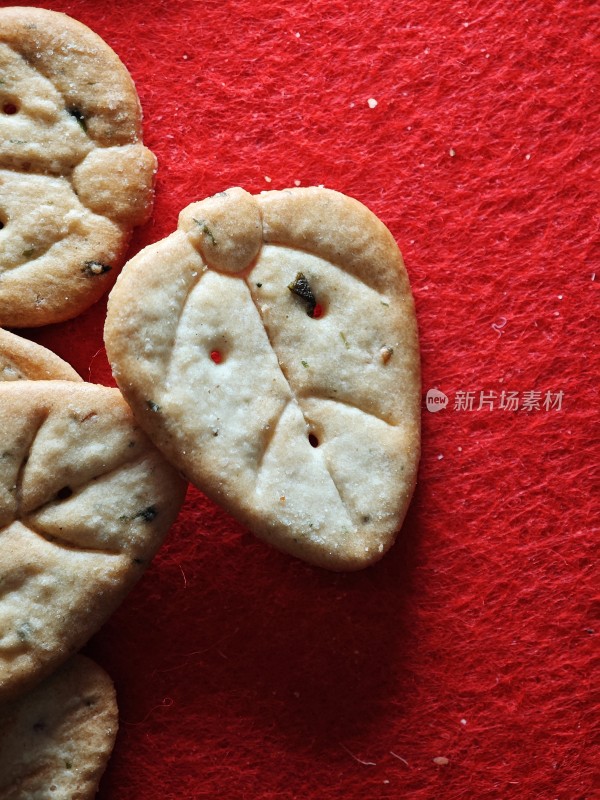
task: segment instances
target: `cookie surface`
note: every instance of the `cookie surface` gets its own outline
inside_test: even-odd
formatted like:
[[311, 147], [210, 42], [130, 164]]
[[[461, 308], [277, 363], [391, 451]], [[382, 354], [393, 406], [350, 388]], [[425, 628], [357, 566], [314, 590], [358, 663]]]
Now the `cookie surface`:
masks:
[[22, 698], [0, 706], [0, 797], [4, 800], [35, 800], [50, 797], [56, 800], [87, 800], [94, 797], [113, 747], [118, 727], [118, 713], [114, 688], [109, 676], [90, 659], [78, 655], [69, 660], [65, 665]]
[[418, 340], [413, 300], [400, 252], [387, 228], [361, 203], [329, 190], [308, 187], [254, 196], [235, 188], [184, 209], [176, 233], [141, 252], [127, 264], [111, 294], [104, 338], [115, 378], [141, 424], [165, 455], [194, 483], [272, 545], [308, 561], [332, 569], [358, 569], [375, 561], [389, 548], [404, 517], [415, 485], [420, 439]]
[[44, 347], [0, 328], [0, 381], [31, 380], [67, 380], [82, 381], [81, 377], [71, 366], [55, 354]]
[[0, 701], [18, 694], [40, 680], [81, 647], [117, 607], [152, 558], [176, 516], [186, 489], [183, 481], [139, 429], [118, 390], [82, 383], [59, 381], [17, 381], [0, 383]]
[[0, 9], [0, 325], [10, 327], [38, 326], [71, 318], [96, 301], [112, 282], [112, 271], [119, 266], [133, 227], [146, 221], [151, 211], [156, 158], [141, 142], [141, 110], [135, 87], [125, 67], [107, 44], [87, 27], [61, 13], [36, 8], [10, 7]]

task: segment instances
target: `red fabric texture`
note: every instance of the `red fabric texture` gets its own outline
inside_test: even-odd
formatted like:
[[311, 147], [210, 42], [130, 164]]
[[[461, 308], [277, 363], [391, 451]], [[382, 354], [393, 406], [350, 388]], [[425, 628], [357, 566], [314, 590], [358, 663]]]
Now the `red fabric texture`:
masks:
[[[77, 0], [40, 3], [84, 21], [114, 48], [132, 73], [144, 108], [146, 140], [160, 163], [154, 218], [133, 237], [130, 254], [172, 232], [183, 206], [235, 184], [252, 191], [320, 183], [360, 199], [387, 223], [403, 251], [414, 291], [421, 335], [424, 393], [436, 387], [450, 398], [442, 412], [423, 411], [423, 453], [417, 492], [396, 546], [377, 566], [355, 575], [331, 575], [268, 549], [194, 488], [154, 564], [116, 614], [85, 650], [109, 670], [117, 686], [122, 727], [100, 793], [101, 800], [220, 798], [231, 800], [463, 799], [580, 800], [598, 798], [600, 585], [597, 572], [599, 495], [598, 386], [598, 85], [600, 20], [598, 3], [572, 0], [486, 0], [470, 4], [457, 0], [303, 1]], [[112, 383], [102, 343], [105, 301], [72, 322], [24, 333], [58, 352], [91, 381]], [[502, 392], [518, 392], [519, 409], [500, 408]]]

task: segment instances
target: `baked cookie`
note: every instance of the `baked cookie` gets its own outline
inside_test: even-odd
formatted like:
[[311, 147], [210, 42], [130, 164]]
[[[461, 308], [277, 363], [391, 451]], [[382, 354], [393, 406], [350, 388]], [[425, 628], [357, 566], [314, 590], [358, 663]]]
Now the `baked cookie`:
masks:
[[98, 299], [114, 278], [112, 271], [119, 266], [133, 227], [146, 221], [151, 211], [156, 158], [141, 142], [141, 109], [135, 88], [128, 71], [107, 44], [84, 25], [63, 14], [39, 8], [9, 7], [0, 10], [0, 325], [8, 327], [38, 326], [74, 317]]
[[59, 381], [16, 381], [0, 383], [0, 700], [19, 694], [54, 670], [66, 658], [76, 652], [107, 619], [141, 575], [164, 538], [183, 501], [186, 485], [139, 429], [118, 390], [82, 383]]
[[81, 381], [82, 379], [72, 367], [55, 354], [38, 344], [4, 330], [0, 328], [0, 381], [29, 380], [66, 380]]
[[76, 656], [25, 696], [0, 707], [0, 797], [4, 800], [26, 800], [51, 797], [55, 800], [87, 800], [94, 797], [112, 750], [118, 727], [118, 713], [114, 688], [109, 676], [94, 662], [82, 656]]
[[176, 233], [142, 251], [126, 265], [110, 297], [105, 336], [107, 351], [117, 382], [143, 428], [163, 452], [194, 483], [272, 545], [315, 564], [337, 570], [359, 569], [377, 560], [390, 547], [404, 517], [415, 485], [420, 443], [420, 388], [418, 339], [413, 300], [401, 255], [388, 229], [361, 203], [323, 188], [301, 188], [252, 196], [236, 187], [183, 210]]

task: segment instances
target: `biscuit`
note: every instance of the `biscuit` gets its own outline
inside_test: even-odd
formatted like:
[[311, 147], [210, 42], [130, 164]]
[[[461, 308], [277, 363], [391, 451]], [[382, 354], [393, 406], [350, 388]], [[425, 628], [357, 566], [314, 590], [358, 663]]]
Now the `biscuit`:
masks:
[[71, 366], [56, 355], [42, 346], [0, 328], [0, 381], [29, 380], [67, 380], [82, 381], [81, 377]]
[[375, 562], [391, 545], [404, 517], [414, 488], [420, 449], [420, 362], [414, 305], [402, 257], [390, 232], [364, 205], [334, 191], [314, 187], [267, 193], [254, 197], [237, 187], [183, 209], [176, 233], [142, 251], [126, 265], [110, 296], [104, 339], [115, 378], [141, 425], [161, 450], [195, 484], [267, 542], [306, 561], [335, 570], [354, 570]]
[[0, 9], [0, 325], [8, 327], [38, 326], [71, 318], [95, 302], [112, 283], [134, 226], [144, 223], [151, 213], [156, 158], [142, 143], [141, 110], [134, 84], [124, 65], [105, 42], [85, 26], [63, 14], [38, 8], [9, 7]]
[[163, 540], [183, 501], [186, 485], [136, 425], [118, 390], [84, 383], [60, 381], [15, 381], [0, 383], [0, 701], [24, 692], [76, 652], [112, 613], [143, 572]]
[[118, 727], [118, 714], [114, 687], [108, 675], [90, 659], [78, 655], [69, 660], [65, 665], [25, 696], [0, 707], [0, 797], [4, 800], [24, 800], [28, 798], [52, 798], [56, 800], [87, 800], [94, 797], [113, 747]]

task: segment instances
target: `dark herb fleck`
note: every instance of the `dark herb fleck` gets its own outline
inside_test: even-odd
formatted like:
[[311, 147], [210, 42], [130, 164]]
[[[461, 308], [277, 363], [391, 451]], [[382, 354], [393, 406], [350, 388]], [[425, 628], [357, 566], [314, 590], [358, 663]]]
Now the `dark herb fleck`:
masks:
[[301, 298], [306, 304], [308, 316], [312, 317], [317, 303], [307, 278], [302, 272], [298, 272], [293, 282], [288, 285], [288, 289], [294, 294]]
[[263, 284], [258, 282], [257, 281], [256, 286], [259, 288], [261, 288]]
[[39, 732], [40, 732], [46, 729], [46, 723], [42, 720], [40, 720], [35, 723], [32, 725], [34, 731]]
[[65, 767], [67, 770], [71, 770], [73, 766], [72, 762], [68, 760], [65, 760]]
[[146, 522], [150, 522], [154, 520], [158, 514], [158, 511], [155, 506], [151, 505], [134, 515], [133, 519], [139, 518]]
[[146, 400], [146, 404], [149, 409], [154, 412], [159, 412], [161, 407], [157, 404], [150, 400]]
[[35, 248], [28, 248], [22, 252], [22, 256], [26, 258], [27, 258], [31, 257], [34, 253], [35, 252]]
[[201, 232], [211, 240], [211, 243], [214, 247], [217, 244], [214, 236], [211, 230], [204, 220], [198, 220], [194, 218], [193, 221], [201, 228]]
[[304, 360], [301, 361], [303, 367], [305, 368], [309, 368], [309, 363]]
[[98, 261], [90, 260], [91, 261], [86, 261], [84, 267], [82, 268], [82, 272], [90, 276], [95, 276], [107, 273], [113, 268], [111, 266]]
[[136, 442], [132, 440], [130, 442], [129, 440], [128, 446], [129, 448], [133, 448], [135, 446]]
[[30, 623], [24, 622], [17, 628], [16, 632], [18, 637], [20, 641], [24, 642], [28, 641], [32, 633], [32, 629]]
[[70, 115], [76, 119], [79, 125], [84, 132], [87, 132], [87, 124], [84, 116], [82, 112], [76, 107], [69, 107], [67, 110]]
[[144, 563], [143, 560], [144, 559], [138, 558], [137, 557], [133, 559], [133, 563], [140, 565]]
[[63, 500], [67, 499], [72, 496], [73, 490], [68, 486], [64, 486], [57, 492], [56, 497], [59, 500]]

